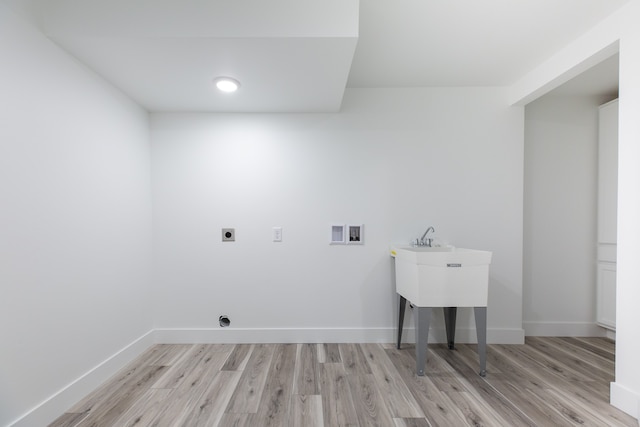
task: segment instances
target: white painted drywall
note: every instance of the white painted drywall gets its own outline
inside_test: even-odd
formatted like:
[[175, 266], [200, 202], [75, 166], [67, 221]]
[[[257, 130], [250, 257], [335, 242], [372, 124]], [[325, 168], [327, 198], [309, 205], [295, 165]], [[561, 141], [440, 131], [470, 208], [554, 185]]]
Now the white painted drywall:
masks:
[[[240, 342], [241, 329], [260, 330], [262, 339], [281, 339], [277, 331], [287, 330], [289, 340], [338, 339], [392, 340], [396, 312], [391, 259], [387, 247], [392, 242], [408, 242], [433, 224], [437, 237], [454, 245], [493, 251], [489, 301], [489, 340], [519, 342], [523, 337], [521, 322], [523, 107], [508, 107], [504, 88], [424, 88], [420, 89], [347, 89], [341, 114], [270, 115], [252, 114], [152, 114], [152, 156], [156, 273], [154, 289], [157, 327], [218, 330], [218, 315], [229, 314], [232, 324], [215, 338]], [[364, 246], [329, 246], [330, 224], [364, 224]], [[222, 227], [236, 227], [236, 243], [221, 242]], [[283, 226], [283, 243], [270, 241], [273, 226]], [[469, 314], [461, 310], [459, 327], [472, 327]]]
[[619, 144], [618, 149], [619, 164], [618, 175], [618, 242], [616, 320], [616, 378], [611, 389], [611, 402], [636, 417], [640, 401], [640, 370], [637, 365], [640, 358], [640, 344], [638, 329], [640, 322], [640, 311], [637, 306], [640, 301], [640, 220], [640, 194], [639, 190], [640, 176], [640, 116], [640, 26], [636, 25], [640, 17], [640, 1], [634, 1], [631, 6], [624, 10], [625, 18], [620, 48]]
[[640, 194], [637, 187], [640, 180], [640, 120], [640, 27], [636, 24], [640, 18], [640, 0], [633, 0], [625, 6], [524, 77], [511, 88], [510, 101], [523, 102], [549, 90], [559, 82], [573, 76], [574, 69], [592, 61], [594, 57], [598, 57], [611, 46], [619, 46], [620, 55], [619, 122], [618, 220], [618, 234], [616, 348], [616, 378], [611, 387], [611, 404], [636, 417], [640, 393], [640, 373], [637, 362], [640, 358], [640, 342], [637, 331], [640, 323], [640, 311], [637, 306], [640, 296], [640, 247], [637, 243], [640, 239]]
[[[0, 426], [9, 424], [150, 330], [152, 326], [149, 307], [150, 197], [148, 118], [146, 113], [10, 12], [0, 4], [0, 209]], [[45, 425], [52, 419], [31, 419], [30, 425]]]
[[523, 313], [524, 328], [527, 335], [568, 336], [594, 336], [604, 332], [595, 325], [597, 207], [598, 106], [611, 99], [607, 97], [546, 95], [527, 105], [525, 109], [524, 226]]

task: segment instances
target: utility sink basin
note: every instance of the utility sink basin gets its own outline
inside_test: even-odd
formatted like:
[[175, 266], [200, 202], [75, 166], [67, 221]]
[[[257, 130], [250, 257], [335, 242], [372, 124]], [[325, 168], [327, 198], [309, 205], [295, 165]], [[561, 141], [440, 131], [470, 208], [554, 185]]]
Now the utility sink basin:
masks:
[[396, 292], [414, 305], [422, 307], [487, 307], [489, 267], [493, 252], [453, 247], [391, 246], [391, 255], [395, 258], [396, 280]]

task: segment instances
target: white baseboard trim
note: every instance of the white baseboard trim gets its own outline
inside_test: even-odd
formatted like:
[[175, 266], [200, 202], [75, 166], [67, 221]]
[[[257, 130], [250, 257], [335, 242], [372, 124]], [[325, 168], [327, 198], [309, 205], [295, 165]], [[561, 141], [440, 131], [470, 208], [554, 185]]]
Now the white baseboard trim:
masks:
[[230, 328], [178, 328], [156, 329], [156, 342], [166, 344], [215, 343], [237, 344], [242, 343], [339, 343], [356, 342], [360, 343], [369, 342], [393, 342], [393, 329], [375, 328], [359, 329], [349, 328]]
[[[157, 329], [155, 339], [157, 343], [173, 344], [200, 343], [227, 343], [231, 344], [242, 343], [391, 343], [396, 341], [396, 328], [283, 328], [279, 329], [269, 328], [233, 328], [211, 328]], [[487, 342], [491, 344], [524, 344], [524, 329], [488, 329], [487, 334]], [[457, 329], [455, 342], [460, 343], [477, 343], [475, 329]], [[429, 335], [429, 342], [436, 343], [446, 343], [446, 335], [444, 329], [431, 328]], [[402, 342], [415, 342], [415, 332], [413, 328], [404, 328]]]
[[610, 339], [614, 341], [616, 340], [616, 331], [611, 330], [609, 329], [605, 329], [605, 337]]
[[123, 348], [39, 404], [31, 410], [10, 424], [9, 427], [21, 427], [44, 426], [49, 424], [80, 400], [133, 360], [154, 343], [154, 331], [151, 330]]
[[640, 394], [616, 382], [612, 382], [610, 385], [610, 401], [611, 405], [619, 409], [640, 421]]
[[605, 329], [592, 322], [532, 322], [524, 321], [523, 325], [526, 336], [560, 336], [583, 337], [602, 337], [606, 336]]

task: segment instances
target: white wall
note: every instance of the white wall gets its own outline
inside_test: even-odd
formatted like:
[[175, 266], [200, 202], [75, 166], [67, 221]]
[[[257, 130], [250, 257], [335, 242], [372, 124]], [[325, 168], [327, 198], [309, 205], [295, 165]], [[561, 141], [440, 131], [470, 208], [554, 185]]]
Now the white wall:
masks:
[[547, 95], [527, 105], [525, 111], [524, 224], [523, 312], [524, 328], [527, 335], [567, 336], [595, 336], [603, 332], [595, 323], [597, 206], [598, 106], [611, 99], [607, 97], [556, 95]]
[[640, 27], [636, 24], [640, 18], [640, 1], [635, 1], [625, 11], [625, 23], [620, 44], [620, 91], [619, 114], [619, 137], [618, 154], [619, 158], [618, 181], [618, 242], [616, 320], [616, 379], [611, 388], [611, 399], [613, 404], [640, 418], [640, 370], [637, 365], [640, 358], [640, 344], [638, 329], [640, 322], [640, 311], [637, 306], [640, 299], [640, 225], [640, 193], [637, 188], [640, 181], [640, 122], [638, 118], [640, 114]]
[[640, 297], [640, 262], [640, 248], [638, 244], [640, 237], [640, 194], [637, 190], [640, 179], [640, 170], [637, 165], [640, 161], [640, 71], [640, 27], [636, 24], [640, 18], [640, 0], [632, 0], [625, 6], [532, 71], [512, 86], [510, 99], [514, 102], [526, 102], [575, 75], [575, 69], [592, 62], [596, 58], [601, 58], [603, 52], [610, 54], [610, 47], [619, 47], [620, 55], [618, 208], [618, 238], [616, 326], [616, 378], [611, 387], [611, 404], [636, 417], [640, 417], [640, 373], [637, 362], [640, 358], [640, 340], [638, 340], [637, 327], [640, 323], [640, 310], [636, 307]]
[[[156, 264], [156, 320], [165, 340], [185, 338], [235, 341], [392, 340], [396, 314], [392, 262], [387, 249], [391, 242], [408, 242], [433, 224], [438, 237], [457, 246], [493, 250], [489, 303], [489, 339], [495, 342], [520, 342], [523, 338], [521, 323], [523, 108], [506, 106], [506, 91], [494, 88], [434, 89], [347, 89], [341, 114], [279, 115], [152, 114], [152, 154]], [[329, 246], [329, 228], [332, 223], [365, 224], [365, 246]], [[236, 243], [221, 243], [221, 227], [236, 227]], [[459, 326], [475, 335], [469, 314], [461, 310]], [[283, 226], [283, 243], [271, 242], [271, 227]], [[218, 315], [229, 314], [233, 325], [225, 330], [218, 329]]]
[[[0, 3], [0, 206], [0, 396], [0, 425], [7, 425], [148, 332], [152, 326], [149, 305], [148, 271], [150, 248], [150, 177], [147, 114], [15, 16]], [[65, 407], [81, 397], [62, 393], [52, 414], [45, 408], [22, 425], [45, 425]]]

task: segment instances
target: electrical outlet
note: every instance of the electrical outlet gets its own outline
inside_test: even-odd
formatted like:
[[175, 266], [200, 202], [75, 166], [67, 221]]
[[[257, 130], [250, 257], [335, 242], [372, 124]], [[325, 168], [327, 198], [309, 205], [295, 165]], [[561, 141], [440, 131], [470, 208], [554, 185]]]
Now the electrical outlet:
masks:
[[235, 229], [233, 228], [223, 228], [222, 231], [222, 241], [225, 242], [231, 242], [235, 241]]

